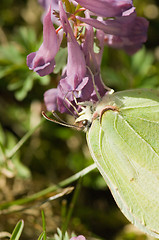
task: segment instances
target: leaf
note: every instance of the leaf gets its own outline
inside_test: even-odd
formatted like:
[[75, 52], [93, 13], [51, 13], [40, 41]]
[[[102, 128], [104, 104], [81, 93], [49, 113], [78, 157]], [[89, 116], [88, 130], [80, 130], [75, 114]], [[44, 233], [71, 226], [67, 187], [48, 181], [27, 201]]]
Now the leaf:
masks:
[[57, 234], [55, 234], [53, 240], [69, 240], [70, 239], [67, 232], [66, 231], [63, 237], [62, 232], [58, 227], [57, 229]]
[[[13, 149], [15, 146], [17, 142], [17, 140], [13, 134], [8, 131], [3, 131], [3, 130], [0, 124], [0, 172], [7, 173], [8, 173], [7, 176], [13, 177], [15, 174], [16, 172], [17, 176], [24, 178], [29, 178], [31, 175], [30, 171], [20, 160], [20, 156], [18, 153], [13, 156], [12, 160], [9, 160], [8, 155], [9, 151]], [[13, 162], [12, 163], [12, 164], [9, 163]]]
[[[25, 51], [27, 50], [32, 51], [36, 51], [36, 47], [38, 48], [39, 43], [37, 39], [36, 40], [36, 35], [34, 30], [32, 28], [24, 27], [25, 26], [21, 27], [17, 30], [15, 37], [14, 35], [14, 38], [17, 43], [19, 43], [19, 45], [25, 49]], [[37, 46], [34, 45], [36, 44]]]
[[0, 63], [6, 62], [6, 63], [10, 64], [14, 63], [12, 64], [21, 64], [24, 60], [19, 50], [17, 45], [15, 44], [10, 44], [5, 46], [0, 46]]
[[14, 168], [15, 166], [17, 172], [16, 174], [18, 177], [27, 179], [31, 177], [31, 173], [28, 167], [23, 164], [20, 160], [19, 157], [14, 156], [13, 159], [13, 161], [12, 161], [14, 165]]
[[44, 235], [46, 235], [45, 231], [44, 233], [43, 231], [38, 238], [38, 240], [44, 240]]
[[98, 168], [109, 187], [117, 204], [125, 216], [137, 227], [142, 231], [154, 237], [159, 238], [159, 169], [159, 94], [157, 91], [147, 90], [131, 90], [129, 91], [123, 91], [108, 95], [102, 99], [95, 108], [94, 116], [99, 115], [93, 122], [87, 133], [87, 141], [92, 156]]
[[70, 4], [69, 0], [62, 0], [65, 5], [67, 13], [68, 12], [69, 13], [73, 13], [75, 8], [75, 7], [71, 2]]
[[22, 220], [20, 220], [17, 224], [14, 229], [11, 237], [10, 240], [18, 240], [20, 238], [22, 231], [24, 227], [24, 221]]
[[152, 53], [148, 53], [145, 48], [143, 48], [135, 54], [132, 58], [132, 70], [136, 73], [140, 74], [142, 76], [146, 75], [152, 65], [153, 61], [154, 61], [154, 57]]
[[41, 212], [42, 216], [43, 230], [43, 240], [46, 240], [46, 236], [47, 238], [46, 233], [46, 226], [45, 217], [43, 209]]

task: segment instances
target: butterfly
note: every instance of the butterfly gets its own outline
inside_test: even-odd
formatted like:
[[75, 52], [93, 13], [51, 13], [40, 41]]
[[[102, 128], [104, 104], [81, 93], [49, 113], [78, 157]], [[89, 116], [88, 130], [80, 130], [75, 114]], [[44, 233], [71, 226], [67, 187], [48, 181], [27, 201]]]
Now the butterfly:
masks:
[[87, 142], [92, 157], [96, 165], [108, 186], [119, 208], [129, 221], [145, 233], [157, 238], [159, 238], [159, 92], [154, 90], [146, 89], [141, 89], [137, 90], [127, 90], [106, 95], [95, 104], [89, 102], [81, 104], [82, 110], [76, 120], [76, 122], [86, 133]]

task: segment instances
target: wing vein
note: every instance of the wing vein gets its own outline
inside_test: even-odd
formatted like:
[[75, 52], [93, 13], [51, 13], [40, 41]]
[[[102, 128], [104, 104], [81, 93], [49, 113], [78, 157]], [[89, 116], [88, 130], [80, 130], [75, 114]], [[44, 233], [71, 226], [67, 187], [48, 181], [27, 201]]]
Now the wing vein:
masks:
[[135, 135], [139, 138], [145, 143], [146, 143], [147, 146], [154, 152], [157, 157], [159, 157], [158, 153], [157, 153], [153, 147], [140, 135], [132, 126], [130, 123], [131, 122], [129, 122], [125, 119], [123, 117], [120, 113], [119, 115], [120, 119], [121, 117], [122, 119], [129, 128], [133, 131]]
[[158, 124], [159, 124], [159, 121], [155, 121], [146, 119], [139, 117], [136, 118], [147, 122]]
[[157, 105], [148, 105], [144, 106], [140, 105], [142, 106], [137, 105], [137, 106], [123, 107], [121, 105], [120, 109], [125, 110], [134, 109], [138, 108], [136, 109], [141, 108], [151, 108], [152, 109], [154, 107], [159, 107], [159, 104], [155, 104]]

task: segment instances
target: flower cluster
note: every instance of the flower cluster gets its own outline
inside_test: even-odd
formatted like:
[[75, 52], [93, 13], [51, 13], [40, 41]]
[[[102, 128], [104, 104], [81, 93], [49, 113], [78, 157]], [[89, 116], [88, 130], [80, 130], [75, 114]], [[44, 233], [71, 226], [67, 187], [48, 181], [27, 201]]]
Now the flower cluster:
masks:
[[[133, 54], [140, 49], [147, 38], [148, 23], [146, 19], [137, 16], [133, 4], [132, 0], [70, 0], [66, 2], [72, 6], [74, 6], [74, 13], [70, 12], [66, 12], [67, 7], [63, 5], [62, 0], [39, 0], [40, 4], [45, 8], [45, 14], [43, 18], [43, 42], [38, 51], [32, 53], [27, 56], [27, 64], [30, 69], [36, 72], [41, 76], [44, 76], [53, 72], [55, 65], [55, 56], [59, 50], [62, 39], [66, 36], [68, 53], [67, 65], [58, 84], [57, 88], [53, 88], [45, 92], [44, 96], [44, 100], [48, 110], [50, 111], [69, 112], [75, 104], [75, 98], [79, 101], [98, 101], [98, 95], [101, 97], [107, 94], [108, 89], [104, 85], [100, 73], [100, 68], [104, 46], [107, 45], [112, 47], [124, 49], [129, 54]], [[98, 47], [98, 52], [93, 50], [95, 42]], [[54, 16], [53, 11], [54, 9], [58, 15], [58, 19]], [[53, 23], [59, 26], [55, 31]]]

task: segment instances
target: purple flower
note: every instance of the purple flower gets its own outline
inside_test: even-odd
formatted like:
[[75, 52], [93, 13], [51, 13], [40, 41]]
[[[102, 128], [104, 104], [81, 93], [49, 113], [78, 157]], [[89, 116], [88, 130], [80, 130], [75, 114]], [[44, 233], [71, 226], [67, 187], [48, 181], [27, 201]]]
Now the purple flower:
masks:
[[[75, 105], [75, 97], [79, 101], [84, 101], [88, 100], [97, 101], [98, 99], [95, 90], [95, 85], [100, 95], [103, 96], [106, 92], [105, 88], [103, 84], [100, 76], [100, 72], [101, 52], [95, 54], [93, 50], [94, 36], [93, 28], [89, 25], [87, 29], [84, 43], [80, 46], [74, 36], [70, 25], [68, 21], [67, 16], [64, 10], [61, 1], [60, 4], [60, 18], [62, 26], [67, 35], [68, 49], [68, 59], [67, 66], [65, 74], [60, 81], [56, 89], [51, 89], [45, 92], [44, 96], [44, 100], [47, 107], [48, 111], [57, 110], [61, 112], [68, 112], [72, 109], [71, 104]], [[101, 51], [103, 51], [104, 35], [101, 31], [100, 35], [98, 30], [98, 35], [100, 43]]]
[[130, 40], [126, 38], [122, 38], [117, 36], [110, 35], [106, 35], [105, 38], [105, 45], [115, 48], [122, 49], [128, 53], [129, 55], [133, 55], [134, 54], [139, 50], [141, 49], [143, 44], [140, 42], [135, 44], [135, 43]]
[[[59, 7], [58, 0], [38, 0], [39, 4], [42, 5], [42, 6], [45, 10], [44, 14], [42, 15], [42, 19], [43, 19], [47, 12], [49, 7], [51, 6], [51, 9], [52, 13], [54, 12], [52, 11], [59, 11]], [[53, 14], [52, 15], [51, 13], [51, 19], [52, 23], [53, 23], [57, 25], [61, 24], [60, 23], [60, 22], [57, 17]]]
[[84, 7], [94, 13], [99, 16], [106, 17], [112, 17], [119, 16], [121, 15], [123, 11], [127, 10], [132, 7], [132, 0], [75, 0], [83, 7]]
[[[119, 24], [123, 25], [123, 29], [125, 28], [125, 35], [123, 30], [123, 34], [113, 34], [115, 35], [107, 34], [105, 36], [105, 44], [111, 47], [124, 49], [127, 53], [131, 55], [137, 52], [142, 46], [145, 41], [146, 43], [147, 37], [147, 32], [149, 23], [148, 22], [145, 18], [141, 17], [137, 17], [135, 12], [134, 9], [130, 9], [133, 11], [128, 10], [130, 11], [125, 12], [121, 18], [122, 19], [117, 20]], [[124, 23], [125, 20], [125, 25]]]
[[44, 76], [49, 74], [52, 73], [53, 70], [55, 65], [55, 61], [54, 58], [57, 53], [58, 52], [61, 41], [62, 40], [59, 34], [57, 35], [51, 20], [51, 7], [50, 7], [48, 12], [44, 18], [43, 25], [43, 42], [38, 51], [30, 53], [27, 57], [27, 64], [30, 70], [32, 70], [36, 72], [41, 76]]
[[[86, 28], [85, 40], [82, 46], [83, 51], [85, 55], [86, 62], [87, 68], [87, 74], [86, 74], [89, 80], [88, 84], [84, 87], [81, 93], [82, 102], [90, 99], [94, 101], [96, 101], [98, 100], [98, 96], [96, 94], [95, 87], [98, 92], [100, 96], [104, 96], [106, 92], [106, 90], [101, 78], [100, 73], [100, 68], [101, 62], [104, 46], [104, 34], [102, 31], [98, 30], [96, 32], [96, 37], [99, 42], [99, 49], [100, 49], [98, 53], [95, 53], [93, 49], [94, 47], [94, 34], [93, 27], [87, 25]], [[88, 17], [89, 17], [88, 11], [87, 13]]]
[[[53, 13], [51, 16], [52, 23], [57, 25], [58, 27], [60, 24], [60, 22], [58, 18], [54, 13], [54, 11], [59, 12], [59, 0], [38, 0], [39, 4], [45, 9], [44, 15], [43, 13], [42, 20], [46, 14], [46, 13], [50, 5], [51, 7], [51, 9]], [[75, 6], [78, 5], [74, 0], [69, 0], [69, 2], [72, 2]]]
[[148, 22], [145, 18], [139, 17], [136, 16], [135, 8], [133, 6], [130, 10], [123, 12], [122, 16], [120, 17], [116, 17], [115, 19], [101, 20], [89, 18], [86, 18], [76, 17], [80, 20], [98, 29], [102, 30], [105, 34], [106, 44], [113, 47], [126, 49], [125, 50], [129, 53], [133, 53], [137, 51], [147, 39], [147, 36]]
[[69, 83], [74, 90], [77, 85], [79, 84], [78, 79], [80, 79], [84, 77], [86, 72], [86, 65], [84, 55], [79, 44], [74, 36], [73, 32], [67, 18], [67, 16], [63, 8], [62, 3], [60, 0], [60, 18], [62, 26], [67, 35], [67, 43], [68, 53], [67, 72], [67, 77], [71, 78], [70, 79]]
[[76, 237], [73, 237], [69, 240], [86, 240], [86, 238], [82, 235], [80, 235]]

